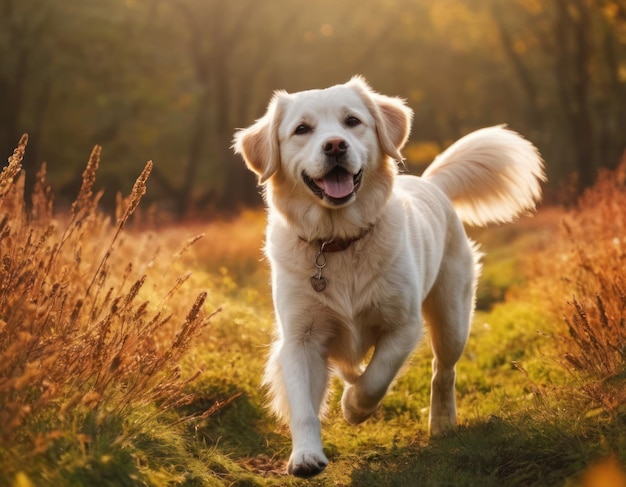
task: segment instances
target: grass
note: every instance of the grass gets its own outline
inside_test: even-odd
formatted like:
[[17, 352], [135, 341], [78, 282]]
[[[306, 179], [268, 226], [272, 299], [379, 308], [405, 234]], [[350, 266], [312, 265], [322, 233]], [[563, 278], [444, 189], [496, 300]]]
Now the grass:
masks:
[[0, 472], [0, 486], [172, 486], [298, 486], [414, 486], [602, 486], [626, 486], [626, 450], [624, 290], [622, 272], [626, 240], [626, 190], [621, 172], [603, 176], [575, 210], [547, 209], [517, 224], [471, 232], [487, 252], [472, 336], [458, 370], [459, 431], [442, 438], [428, 439], [427, 426], [431, 355], [427, 342], [421, 345], [374, 417], [356, 428], [346, 425], [340, 414], [340, 384], [335, 384], [323, 430], [325, 449], [331, 463], [323, 474], [306, 482], [284, 474], [290, 450], [289, 432], [268, 415], [259, 383], [273, 325], [268, 269], [259, 249], [263, 240], [264, 214], [246, 211], [233, 220], [163, 225], [152, 210], [143, 211], [138, 203], [148, 186], [149, 163], [128, 198], [119, 197], [114, 219], [101, 212], [93, 186], [101, 156], [99, 147], [91, 154], [76, 201], [68, 211], [55, 211], [42, 167], [30, 204], [26, 206], [20, 164], [27, 142], [24, 138], [0, 176]]

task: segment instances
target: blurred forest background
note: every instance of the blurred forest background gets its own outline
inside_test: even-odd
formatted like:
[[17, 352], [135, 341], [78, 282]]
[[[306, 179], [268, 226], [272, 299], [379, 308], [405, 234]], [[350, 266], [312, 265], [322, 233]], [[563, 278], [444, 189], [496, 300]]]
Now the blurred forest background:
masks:
[[72, 201], [79, 188], [85, 161], [95, 143], [105, 146], [98, 184], [107, 188], [104, 201], [113, 202], [116, 190], [127, 192], [148, 159], [155, 163], [147, 196], [178, 215], [230, 210], [261, 202], [253, 177], [230, 149], [233, 131], [261, 116], [274, 89], [296, 91], [344, 82], [354, 74], [363, 74], [378, 92], [404, 97], [415, 111], [413, 133], [405, 153], [410, 171], [417, 172], [453, 140], [476, 128], [505, 122], [535, 143], [547, 160], [552, 199], [565, 201], [593, 182], [598, 168], [617, 165], [626, 143], [626, 0], [46, 0], [0, 0], [0, 154], [5, 161], [25, 131], [31, 136], [24, 164], [31, 179], [44, 160], [58, 201]]

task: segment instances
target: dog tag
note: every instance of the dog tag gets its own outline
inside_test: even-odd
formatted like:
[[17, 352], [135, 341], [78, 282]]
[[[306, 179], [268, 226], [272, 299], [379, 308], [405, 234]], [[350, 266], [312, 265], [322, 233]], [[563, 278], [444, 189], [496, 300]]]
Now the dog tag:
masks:
[[327, 279], [323, 277], [320, 275], [310, 276], [310, 281], [313, 288], [316, 292], [321, 292], [325, 290], [327, 286]]
[[310, 277], [310, 281], [313, 288], [316, 292], [321, 292], [325, 290], [327, 286], [327, 279], [322, 276], [322, 271], [327, 264], [326, 257], [324, 253], [324, 249], [327, 243], [328, 242], [322, 242], [320, 245], [320, 249], [316, 256], [314, 260], [314, 264], [317, 269], [317, 274]]

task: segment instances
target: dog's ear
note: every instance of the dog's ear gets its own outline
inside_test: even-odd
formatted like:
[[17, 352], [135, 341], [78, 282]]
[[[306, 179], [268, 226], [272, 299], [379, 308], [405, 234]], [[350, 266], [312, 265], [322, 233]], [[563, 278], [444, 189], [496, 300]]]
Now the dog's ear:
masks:
[[404, 100], [396, 97], [391, 97], [379, 94], [370, 88], [365, 79], [360, 76], [355, 76], [348, 82], [348, 86], [351, 86], [361, 94], [374, 118], [376, 123], [377, 132], [380, 144], [385, 153], [397, 161], [401, 161], [403, 158], [400, 151], [407, 141], [410, 131], [413, 112], [406, 104]]
[[258, 175], [260, 184], [264, 184], [280, 167], [280, 151], [278, 139], [278, 127], [281, 116], [283, 99], [287, 96], [285, 92], [275, 92], [264, 116], [247, 128], [238, 130], [235, 134], [232, 148], [236, 153], [242, 155], [249, 169]]

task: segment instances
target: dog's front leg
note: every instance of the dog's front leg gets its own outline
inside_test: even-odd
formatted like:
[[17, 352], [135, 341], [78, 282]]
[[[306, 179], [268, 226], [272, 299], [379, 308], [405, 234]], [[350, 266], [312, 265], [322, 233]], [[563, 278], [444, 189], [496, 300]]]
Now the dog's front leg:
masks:
[[288, 466], [288, 473], [302, 477], [309, 477], [320, 473], [327, 465], [328, 461], [322, 450], [321, 433], [321, 427], [319, 415], [326, 388], [328, 376], [328, 368], [322, 347], [309, 340], [287, 337], [280, 347], [278, 356], [289, 407], [289, 421], [292, 438], [292, 451]]
[[416, 325], [401, 332], [397, 331], [387, 333], [380, 337], [375, 347], [374, 353], [370, 362], [361, 376], [352, 384], [346, 384], [342, 397], [342, 411], [347, 422], [354, 425], [359, 424], [367, 419], [375, 412], [393, 380], [421, 337], [421, 326]]

